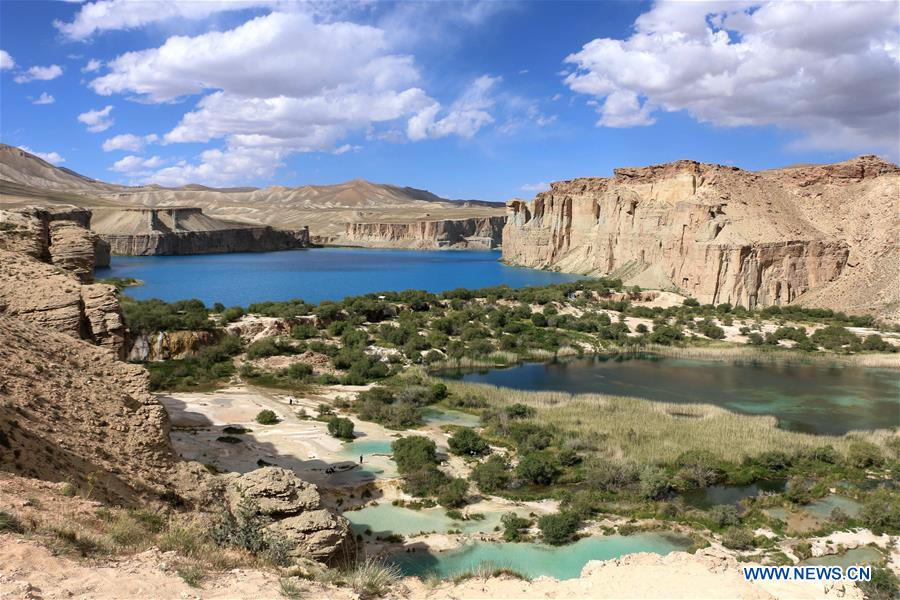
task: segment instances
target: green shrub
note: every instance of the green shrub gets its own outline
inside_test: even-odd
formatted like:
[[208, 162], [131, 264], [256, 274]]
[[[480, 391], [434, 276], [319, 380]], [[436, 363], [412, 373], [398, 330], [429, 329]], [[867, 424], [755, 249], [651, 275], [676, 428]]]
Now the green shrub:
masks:
[[453, 478], [443, 486], [437, 497], [438, 503], [448, 508], [458, 508], [465, 505], [468, 492], [468, 484], [465, 479]]
[[337, 438], [347, 440], [353, 439], [354, 435], [354, 424], [350, 419], [338, 417], [333, 417], [328, 422], [327, 428], [330, 435]]
[[853, 466], [859, 468], [866, 468], [883, 465], [884, 458], [879, 447], [873, 443], [862, 441], [854, 441], [850, 446], [848, 453], [848, 462]]
[[519, 516], [511, 512], [504, 514], [501, 518], [501, 523], [503, 527], [503, 537], [505, 542], [516, 542], [522, 539], [521, 531], [530, 527], [532, 522], [528, 519]]
[[395, 440], [391, 445], [393, 457], [400, 473], [409, 473], [437, 465], [436, 450], [436, 443], [429, 438], [421, 436], [408, 436]]
[[571, 513], [562, 511], [558, 513], [544, 516], [538, 519], [538, 526], [541, 532], [543, 541], [548, 544], [555, 545], [560, 545], [568, 542], [577, 531], [579, 527], [580, 522], [577, 516]]
[[708, 512], [710, 519], [714, 522], [715, 526], [719, 528], [735, 526], [740, 524], [740, 518], [737, 509], [731, 505], [717, 505], [710, 508]]
[[900, 580], [890, 569], [882, 567], [876, 567], [872, 569], [871, 580], [858, 582], [857, 585], [864, 594], [866, 600], [896, 600], [900, 595]]
[[209, 318], [209, 312], [201, 300], [186, 300], [170, 303], [155, 299], [140, 301], [123, 296], [120, 301], [127, 326], [134, 332], [150, 333], [160, 331], [187, 330], [208, 330], [213, 328], [214, 324]]
[[476, 432], [470, 428], [460, 428], [449, 438], [448, 442], [451, 452], [458, 455], [473, 456], [482, 456], [490, 453], [490, 448], [487, 442]]
[[722, 537], [722, 544], [727, 548], [735, 550], [747, 550], [754, 547], [754, 536], [749, 530], [738, 527], [731, 527], [725, 531]]
[[498, 455], [492, 455], [486, 461], [475, 466], [470, 475], [470, 479], [475, 482], [479, 489], [486, 494], [494, 493], [506, 487], [510, 480], [510, 476], [507, 463], [505, 459]]
[[258, 413], [255, 419], [257, 422], [263, 425], [272, 425], [277, 424], [279, 420], [275, 412], [268, 409], [264, 409]]
[[900, 495], [889, 490], [878, 490], [869, 494], [863, 503], [859, 517], [863, 524], [877, 534], [886, 533], [893, 535], [900, 534]]
[[540, 485], [549, 485], [555, 482], [559, 476], [561, 471], [555, 457], [548, 453], [544, 452], [532, 452], [525, 455], [521, 458], [516, 470], [517, 475], [522, 478], [533, 484]]

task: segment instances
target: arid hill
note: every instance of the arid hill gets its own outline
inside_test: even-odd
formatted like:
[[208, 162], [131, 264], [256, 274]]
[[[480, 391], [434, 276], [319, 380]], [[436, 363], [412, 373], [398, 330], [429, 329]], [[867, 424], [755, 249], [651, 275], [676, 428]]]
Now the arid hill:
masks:
[[[155, 208], [188, 207], [201, 208], [206, 215], [224, 220], [298, 230], [308, 226], [314, 242], [368, 246], [419, 247], [467, 247], [464, 237], [451, 236], [423, 242], [416, 231], [410, 231], [410, 238], [396, 239], [396, 228], [391, 236], [380, 236], [378, 226], [368, 230], [365, 235], [352, 237], [352, 224], [393, 225], [424, 222], [433, 223], [427, 230], [435, 233], [495, 230], [483, 225], [485, 219], [505, 220], [505, 212], [502, 204], [476, 201], [454, 201], [441, 198], [425, 190], [377, 183], [356, 179], [336, 185], [289, 187], [284, 186], [224, 188], [212, 188], [195, 184], [172, 188], [150, 185], [134, 187], [104, 183], [52, 165], [19, 148], [0, 144], [0, 205], [18, 206], [37, 203], [61, 203], [94, 208], [150, 207]], [[491, 245], [499, 245], [499, 230]], [[482, 219], [480, 223], [465, 223], [471, 219]], [[447, 225], [441, 221], [455, 221]]]
[[750, 172], [733, 167], [684, 161], [641, 168], [616, 169], [611, 178], [584, 178], [558, 182], [531, 202], [511, 201], [503, 240], [504, 260], [512, 264], [586, 274], [613, 274], [640, 286], [681, 291], [705, 303], [732, 303], [751, 307], [795, 303], [828, 307], [853, 313], [870, 312], [892, 320], [900, 319], [900, 256], [896, 250], [900, 218], [900, 168], [870, 155], [841, 163]]

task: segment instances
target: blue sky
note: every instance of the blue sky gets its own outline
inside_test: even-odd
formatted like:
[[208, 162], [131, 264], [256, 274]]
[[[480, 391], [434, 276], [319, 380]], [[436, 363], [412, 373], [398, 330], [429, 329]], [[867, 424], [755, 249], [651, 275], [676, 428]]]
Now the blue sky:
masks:
[[266, 0], [185, 2], [104, 0], [88, 3], [2, 0], [0, 10], [0, 141], [30, 149], [61, 165], [98, 179], [134, 184], [291, 185], [335, 183], [358, 177], [428, 189], [445, 197], [502, 200], [513, 196], [530, 197], [550, 181], [581, 176], [608, 176], [616, 166], [644, 165], [685, 158], [757, 169], [803, 162], [832, 162], [871, 152], [897, 160], [900, 104], [898, 5], [894, 2], [475, 2], [293, 2]]

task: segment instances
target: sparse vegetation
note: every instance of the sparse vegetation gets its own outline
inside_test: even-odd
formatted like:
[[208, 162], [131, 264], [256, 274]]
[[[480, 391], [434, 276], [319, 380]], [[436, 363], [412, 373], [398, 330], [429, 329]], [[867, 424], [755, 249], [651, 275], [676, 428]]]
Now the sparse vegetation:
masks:
[[256, 415], [255, 420], [259, 423], [263, 425], [273, 425], [278, 423], [279, 419], [274, 411], [268, 409], [264, 409]]

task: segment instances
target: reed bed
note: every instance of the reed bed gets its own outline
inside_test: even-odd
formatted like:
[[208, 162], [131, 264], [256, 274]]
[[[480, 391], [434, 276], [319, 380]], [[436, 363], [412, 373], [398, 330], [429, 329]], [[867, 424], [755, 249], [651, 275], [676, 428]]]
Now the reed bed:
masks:
[[793, 452], [803, 449], [830, 445], [844, 454], [854, 440], [864, 439], [882, 446], [897, 433], [891, 432], [853, 432], [843, 436], [815, 435], [778, 429], [775, 417], [738, 414], [716, 406], [700, 404], [661, 403], [637, 398], [547, 391], [522, 391], [485, 384], [451, 381], [444, 381], [454, 393], [464, 395], [471, 394], [485, 398], [492, 407], [500, 407], [519, 402], [535, 407], [538, 412], [536, 420], [566, 432], [582, 447], [589, 448], [606, 457], [647, 463], [672, 461], [687, 450], [707, 450], [725, 460], [739, 461], [743, 458], [774, 450]]
[[900, 353], [846, 354], [839, 354], [820, 352], [812, 353], [788, 350], [770, 350], [747, 346], [721, 345], [677, 347], [650, 344], [634, 348], [618, 348], [614, 351], [624, 354], [634, 353], [638, 354], [649, 353], [676, 358], [721, 361], [738, 361], [743, 360], [760, 362], [838, 365], [873, 368], [887, 368], [900, 369]]

